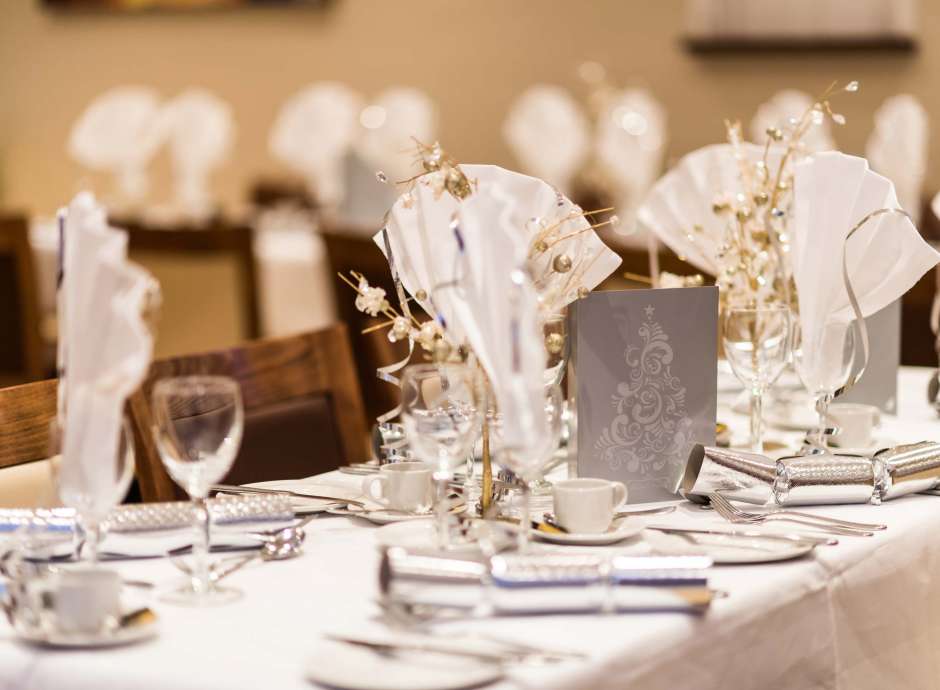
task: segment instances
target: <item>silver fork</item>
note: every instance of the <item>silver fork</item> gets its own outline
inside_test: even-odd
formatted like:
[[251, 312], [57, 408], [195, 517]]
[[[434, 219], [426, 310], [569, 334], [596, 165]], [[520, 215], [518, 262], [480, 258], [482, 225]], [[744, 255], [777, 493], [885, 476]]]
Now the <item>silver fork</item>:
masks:
[[770, 512], [765, 514], [749, 513], [741, 510], [733, 505], [725, 497], [713, 493], [709, 495], [711, 503], [717, 512], [728, 521], [734, 523], [759, 524], [773, 520], [786, 521], [811, 527], [817, 530], [845, 536], [873, 536], [873, 532], [858, 528], [822, 522], [812, 519], [791, 515], [789, 511]]
[[732, 504], [728, 498], [718, 494], [714, 494], [719, 496], [719, 499], [728, 504], [733, 510], [739, 514], [747, 516], [760, 516], [772, 514], [786, 515], [808, 519], [841, 527], [866, 531], [876, 531], [885, 530], [887, 526], [883, 524], [857, 522], [844, 520], [816, 514], [802, 512], [789, 509], [772, 508], [762, 513], [758, 512], [748, 512]]

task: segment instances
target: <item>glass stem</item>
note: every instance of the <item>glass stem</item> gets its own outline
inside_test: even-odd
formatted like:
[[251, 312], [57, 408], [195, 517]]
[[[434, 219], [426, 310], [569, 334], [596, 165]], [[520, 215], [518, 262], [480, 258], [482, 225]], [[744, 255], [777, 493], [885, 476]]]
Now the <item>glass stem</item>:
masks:
[[519, 530], [517, 534], [517, 549], [518, 553], [523, 554], [528, 553], [530, 545], [531, 502], [531, 492], [528, 482], [520, 477], [520, 495], [519, 518]]
[[437, 535], [438, 545], [441, 550], [446, 550], [451, 546], [450, 533], [449, 507], [447, 498], [450, 477], [442, 474], [435, 474], [434, 478], [436, 482], [437, 492], [437, 499], [435, 503], [436, 511]]
[[98, 520], [87, 520], [84, 525], [85, 537], [85, 542], [83, 550], [84, 554], [84, 558], [91, 566], [97, 566], [99, 562], [99, 546], [101, 539], [101, 527]]
[[828, 414], [828, 409], [831, 397], [828, 393], [820, 395], [817, 399], [816, 408], [819, 423], [816, 441], [818, 448], [825, 450], [828, 448], [828, 435], [826, 431], [829, 425]]
[[200, 594], [206, 594], [211, 588], [209, 565], [210, 525], [208, 506], [206, 497], [193, 497], [194, 516], [193, 555], [194, 560], [192, 582], [194, 591]]
[[750, 446], [753, 452], [763, 454], [762, 428], [762, 390], [756, 387], [751, 390], [750, 413]]

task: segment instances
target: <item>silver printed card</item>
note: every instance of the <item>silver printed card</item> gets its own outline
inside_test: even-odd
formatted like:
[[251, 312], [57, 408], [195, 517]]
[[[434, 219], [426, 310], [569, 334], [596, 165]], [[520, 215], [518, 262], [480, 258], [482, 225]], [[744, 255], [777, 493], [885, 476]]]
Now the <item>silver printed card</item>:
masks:
[[575, 313], [575, 351], [573, 355], [576, 381], [578, 475], [624, 481], [628, 487], [629, 503], [650, 502], [673, 498], [685, 463], [693, 444], [714, 445], [716, 420], [718, 291], [715, 287], [595, 292], [578, 301]]

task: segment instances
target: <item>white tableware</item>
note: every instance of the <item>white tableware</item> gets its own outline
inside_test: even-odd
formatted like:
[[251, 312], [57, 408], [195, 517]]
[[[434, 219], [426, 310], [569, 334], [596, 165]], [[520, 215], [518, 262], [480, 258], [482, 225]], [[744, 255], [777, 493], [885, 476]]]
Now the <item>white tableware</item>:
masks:
[[405, 687], [411, 690], [457, 690], [481, 686], [495, 681], [502, 677], [501, 666], [457, 657], [451, 655], [422, 652], [406, 652], [388, 653], [328, 640], [319, 640], [315, 652], [306, 660], [305, 673], [308, 680], [329, 687], [347, 690], [400, 690]]
[[432, 467], [426, 463], [420, 462], [404, 461], [382, 466], [378, 475], [364, 478], [362, 484], [362, 493], [368, 498], [391, 510], [416, 513], [427, 513], [433, 504], [432, 485]]
[[[378, 548], [401, 547], [415, 553], [442, 554], [437, 537], [436, 527], [432, 521], [424, 520], [415, 520], [386, 525], [375, 531]], [[481, 556], [481, 547], [476, 541], [454, 540], [443, 550], [447, 555], [458, 556]], [[513, 542], [515, 527], [511, 525], [493, 525], [491, 532], [494, 543], [494, 548], [498, 551], [507, 547]]]
[[640, 521], [621, 518], [613, 522], [605, 532], [597, 533], [557, 533], [532, 530], [531, 534], [541, 540], [561, 545], [597, 546], [611, 545], [636, 536], [643, 531], [644, 525]]
[[56, 578], [53, 596], [57, 628], [63, 633], [95, 634], [106, 628], [120, 613], [121, 578], [116, 571], [103, 568], [83, 567], [61, 571]]
[[793, 559], [803, 556], [813, 551], [815, 545], [811, 543], [791, 542], [775, 539], [714, 534], [688, 534], [664, 533], [648, 529], [644, 534], [644, 539], [656, 552], [669, 555], [707, 555], [717, 564], [753, 564], [774, 562]]
[[872, 445], [873, 439], [873, 431], [880, 423], [880, 410], [876, 406], [857, 403], [831, 403], [828, 410], [828, 417], [831, 422], [838, 430], [833, 438], [833, 446], [838, 445], [839, 448], [866, 448]]
[[559, 525], [572, 534], [598, 534], [605, 533], [611, 525], [615, 509], [627, 500], [627, 488], [623, 483], [591, 478], [577, 478], [555, 482], [553, 487], [554, 513]]
[[88, 649], [114, 647], [139, 642], [154, 637], [159, 631], [158, 620], [151, 609], [123, 614], [120, 626], [87, 633], [71, 633], [56, 629], [40, 628], [16, 628], [18, 638], [30, 643], [47, 647], [69, 649]]

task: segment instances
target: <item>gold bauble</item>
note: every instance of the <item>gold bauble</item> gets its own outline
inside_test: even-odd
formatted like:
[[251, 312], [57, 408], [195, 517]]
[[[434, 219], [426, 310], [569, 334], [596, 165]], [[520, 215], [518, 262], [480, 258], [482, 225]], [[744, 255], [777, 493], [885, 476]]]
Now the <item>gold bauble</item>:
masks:
[[545, 336], [545, 347], [547, 352], [552, 355], [559, 355], [563, 350], [565, 342], [564, 336], [560, 333], [551, 333]]
[[572, 269], [572, 261], [570, 257], [564, 254], [560, 254], [555, 257], [552, 264], [555, 272], [560, 273], [566, 273]]

